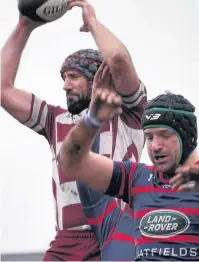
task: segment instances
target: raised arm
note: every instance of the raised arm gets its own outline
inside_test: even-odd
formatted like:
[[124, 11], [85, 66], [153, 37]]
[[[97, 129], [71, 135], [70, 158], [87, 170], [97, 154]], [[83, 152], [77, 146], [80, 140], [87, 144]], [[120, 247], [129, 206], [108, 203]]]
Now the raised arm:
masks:
[[83, 16], [84, 24], [80, 30], [86, 32], [90, 31], [98, 47], [101, 54], [108, 65], [110, 69], [116, 88], [117, 92], [122, 95], [133, 95], [137, 91], [139, 87], [140, 81], [138, 77], [130, 55], [127, 49], [124, 44], [99, 21], [96, 17], [94, 8], [85, 0], [69, 0], [70, 4], [69, 4], [71, 8], [75, 6], [81, 7], [83, 11]]
[[16, 26], [12, 33], [6, 42], [1, 51], [1, 104], [4, 109], [16, 119], [21, 122], [25, 122], [29, 117], [31, 109], [32, 94], [29, 93], [23, 90], [18, 89], [14, 88], [14, 84], [18, 69], [22, 53], [33, 30], [41, 24], [35, 23], [30, 21], [24, 17], [20, 16], [19, 21]]

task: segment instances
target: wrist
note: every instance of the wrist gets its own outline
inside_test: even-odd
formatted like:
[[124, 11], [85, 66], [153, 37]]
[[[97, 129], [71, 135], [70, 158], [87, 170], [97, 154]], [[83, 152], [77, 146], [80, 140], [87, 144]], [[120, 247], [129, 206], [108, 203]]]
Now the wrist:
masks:
[[85, 116], [84, 114], [83, 120], [85, 124], [91, 128], [100, 128], [102, 124], [102, 122], [98, 117], [97, 119], [96, 115], [89, 111], [88, 112]]
[[99, 22], [96, 18], [92, 17], [93, 18], [88, 19], [88, 25], [89, 31], [93, 32], [91, 31], [95, 30], [96, 27]]
[[21, 21], [19, 21], [17, 25], [17, 30], [28, 34], [31, 34], [34, 29], [35, 28], [29, 25], [25, 22]]
[[18, 28], [21, 30], [23, 30], [29, 33], [31, 33], [33, 30], [41, 25], [41, 23], [35, 22], [25, 17], [22, 17], [22, 15], [19, 19], [18, 24]]

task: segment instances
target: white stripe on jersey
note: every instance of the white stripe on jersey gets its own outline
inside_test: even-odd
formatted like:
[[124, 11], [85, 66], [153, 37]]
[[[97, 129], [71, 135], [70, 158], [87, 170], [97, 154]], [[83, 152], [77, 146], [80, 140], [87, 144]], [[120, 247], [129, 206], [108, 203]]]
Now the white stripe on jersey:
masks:
[[40, 122], [32, 129], [36, 132], [40, 132], [39, 131], [45, 128], [46, 119], [48, 111], [48, 109], [47, 105], [45, 105], [42, 111]]
[[[122, 99], [123, 104], [129, 108], [135, 107], [139, 104], [143, 97], [146, 97], [145, 88], [144, 84], [141, 82], [139, 87], [135, 94], [131, 96], [123, 96]], [[140, 94], [143, 92], [143, 93], [141, 96]]]
[[38, 119], [40, 111], [41, 103], [42, 105], [42, 100], [35, 96], [34, 98], [33, 105], [32, 113], [30, 119], [25, 123], [23, 124], [26, 125], [27, 127], [31, 127], [30, 128], [35, 125]]
[[143, 94], [139, 97], [140, 98], [133, 103], [129, 103], [129, 104], [123, 102], [124, 105], [128, 108], [133, 108], [137, 106], [139, 104], [143, 97], [146, 97], [146, 94]]

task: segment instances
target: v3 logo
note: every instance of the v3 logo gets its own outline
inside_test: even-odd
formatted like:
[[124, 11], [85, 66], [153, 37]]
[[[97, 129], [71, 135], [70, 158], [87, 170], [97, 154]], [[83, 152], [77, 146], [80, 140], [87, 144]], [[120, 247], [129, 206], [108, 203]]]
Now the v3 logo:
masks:
[[145, 117], [149, 120], [156, 120], [162, 115], [157, 113], [155, 114], [145, 115]]

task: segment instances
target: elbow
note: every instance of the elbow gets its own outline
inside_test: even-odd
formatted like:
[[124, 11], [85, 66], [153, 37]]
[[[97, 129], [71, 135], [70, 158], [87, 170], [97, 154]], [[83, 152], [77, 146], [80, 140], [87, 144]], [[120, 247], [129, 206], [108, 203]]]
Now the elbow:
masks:
[[110, 60], [110, 65], [108, 66], [114, 70], [119, 70], [126, 64], [132, 63], [131, 60], [131, 58], [127, 51], [115, 51]]
[[4, 105], [8, 103], [6, 102], [9, 101], [10, 95], [10, 91], [13, 87], [14, 86], [10, 83], [4, 83], [2, 80], [1, 83], [1, 103], [2, 107], [6, 106]]
[[60, 168], [64, 175], [65, 176], [69, 178], [74, 178], [72, 179], [76, 180], [75, 174], [77, 173], [75, 171], [76, 165], [73, 164], [73, 162], [72, 158], [70, 162], [70, 156], [66, 155], [66, 153], [65, 153], [63, 148], [61, 148], [57, 156], [57, 161], [59, 168]]
[[1, 76], [1, 89], [2, 91], [0, 92], [4, 92], [3, 91], [13, 87], [14, 86], [14, 82], [8, 77], [5, 75], [3, 74], [5, 74], [2, 69]]
[[8, 90], [9, 90], [14, 87], [14, 84], [12, 82], [8, 81], [7, 81], [2, 78], [1, 81], [1, 95], [6, 95], [7, 91]]

